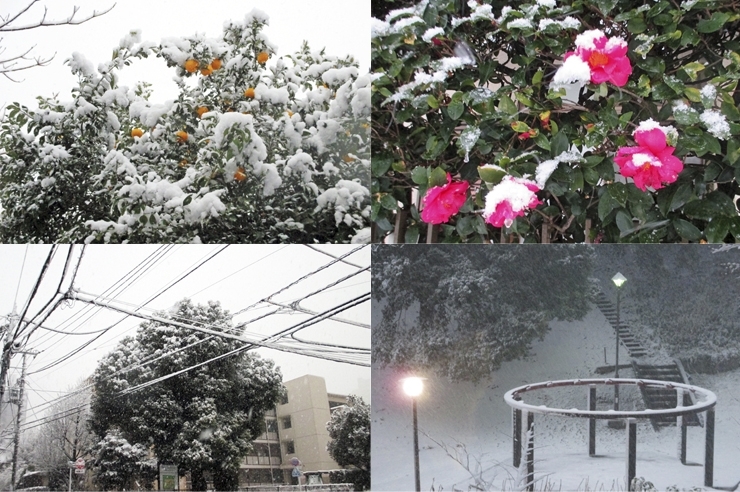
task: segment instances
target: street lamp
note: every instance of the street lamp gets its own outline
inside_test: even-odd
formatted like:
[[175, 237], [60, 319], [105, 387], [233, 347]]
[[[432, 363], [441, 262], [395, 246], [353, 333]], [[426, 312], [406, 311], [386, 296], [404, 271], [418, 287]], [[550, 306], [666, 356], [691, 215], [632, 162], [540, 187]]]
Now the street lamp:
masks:
[[415, 483], [415, 491], [420, 492], [419, 452], [418, 437], [417, 404], [417, 397], [423, 392], [423, 382], [422, 378], [414, 377], [410, 377], [403, 379], [403, 390], [407, 396], [412, 397], [413, 419], [414, 447]]
[[[615, 378], [619, 378], [619, 347], [620, 341], [619, 337], [620, 321], [620, 308], [621, 286], [628, 280], [619, 272], [612, 277], [612, 279], [617, 288], [617, 312], [616, 335], [616, 346], [615, 369]], [[619, 385], [615, 384], [614, 410], [619, 411]]]

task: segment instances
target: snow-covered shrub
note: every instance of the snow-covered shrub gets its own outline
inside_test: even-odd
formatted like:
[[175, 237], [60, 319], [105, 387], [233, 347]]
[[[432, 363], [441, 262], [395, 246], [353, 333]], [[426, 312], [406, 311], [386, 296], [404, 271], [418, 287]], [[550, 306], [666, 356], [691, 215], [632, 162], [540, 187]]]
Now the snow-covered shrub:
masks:
[[[654, 0], [531, 0], [515, 3], [496, 0], [423, 0], [416, 2], [398, 1], [375, 4], [371, 38], [373, 71], [372, 214], [377, 241], [418, 242], [542, 242], [732, 242], [740, 239], [740, 217], [736, 203], [740, 185], [740, 117], [737, 84], [740, 61], [738, 19], [735, 7], [726, 2]], [[442, 222], [425, 218], [423, 208], [436, 205], [423, 200], [447, 186], [447, 176], [464, 191], [464, 200], [456, 202]], [[665, 135], [653, 132], [647, 141], [636, 129], [665, 131]], [[526, 177], [529, 189], [509, 185]]]
[[[112, 59], [97, 66], [77, 52], [67, 62], [80, 81], [69, 99], [39, 98], [39, 109], [10, 104], [0, 132], [0, 200], [3, 210], [0, 220], [0, 239], [4, 242], [262, 242], [350, 242], [357, 232], [369, 226], [370, 200], [368, 188], [369, 158], [370, 78], [360, 73], [354, 57], [338, 58], [310, 49], [306, 43], [298, 53], [278, 58], [275, 46], [261, 33], [269, 18], [255, 8], [240, 22], [226, 22], [221, 38], [207, 38], [201, 35], [164, 39], [158, 44], [142, 41], [139, 31], [126, 36], [115, 50]], [[146, 82], [132, 88], [118, 85], [119, 71], [142, 57], [159, 56], [172, 71], [180, 93], [175, 100], [152, 103]]]

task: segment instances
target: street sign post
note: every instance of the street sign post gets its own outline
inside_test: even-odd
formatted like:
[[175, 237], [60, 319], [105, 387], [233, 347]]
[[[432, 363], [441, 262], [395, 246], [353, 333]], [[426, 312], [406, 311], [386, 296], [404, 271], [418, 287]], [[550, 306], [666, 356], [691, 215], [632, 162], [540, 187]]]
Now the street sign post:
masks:
[[75, 474], [81, 475], [85, 473], [85, 461], [83, 458], [79, 458], [75, 461], [68, 461], [69, 470], [69, 486], [68, 491], [71, 492], [72, 488], [72, 470], [74, 469]]
[[179, 490], [178, 483], [178, 467], [175, 465], [160, 465], [159, 470], [160, 479], [159, 482], [159, 490], [163, 490], [172, 491]]

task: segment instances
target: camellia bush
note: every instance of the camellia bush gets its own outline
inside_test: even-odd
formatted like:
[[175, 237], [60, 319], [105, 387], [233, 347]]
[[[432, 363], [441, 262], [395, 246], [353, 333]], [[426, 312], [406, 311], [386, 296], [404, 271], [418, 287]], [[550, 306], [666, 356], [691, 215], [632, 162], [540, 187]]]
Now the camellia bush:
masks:
[[740, 219], [737, 206], [740, 175], [740, 90], [740, 13], [733, 2], [722, 0], [540, 0], [518, 3], [491, 1], [426, 0], [372, 19], [372, 233], [374, 242], [732, 242], [740, 240]]
[[[280, 58], [262, 30], [268, 22], [267, 15], [255, 9], [241, 22], [226, 22], [221, 38], [198, 36], [163, 39], [159, 44], [143, 41], [138, 31], [123, 37], [111, 60], [95, 66], [77, 52], [67, 62], [79, 81], [69, 100], [39, 97], [39, 109], [10, 104], [0, 130], [0, 203], [0, 242], [193, 242], [252, 243], [361, 242], [369, 239], [370, 193], [368, 189], [371, 97], [369, 75], [360, 73], [354, 57], [336, 58], [309, 49], [306, 43], [298, 53]], [[172, 71], [180, 92], [177, 99], [158, 104], [151, 101], [148, 83], [141, 83], [132, 89], [118, 85], [118, 72], [142, 57], [160, 57]]]

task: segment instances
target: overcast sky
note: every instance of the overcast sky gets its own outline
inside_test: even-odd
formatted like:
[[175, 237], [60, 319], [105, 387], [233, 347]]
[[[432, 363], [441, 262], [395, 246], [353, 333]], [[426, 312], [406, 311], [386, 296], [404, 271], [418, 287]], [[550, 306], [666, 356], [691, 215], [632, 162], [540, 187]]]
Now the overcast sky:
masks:
[[[303, 40], [307, 40], [313, 50], [325, 48], [328, 55], [342, 56], [350, 54], [361, 62], [361, 72], [368, 72], [370, 63], [369, 23], [370, 19], [370, 0], [215, 0], [207, 2], [164, 0], [141, 1], [125, 0], [41, 0], [13, 25], [27, 25], [39, 21], [43, 15], [45, 3], [48, 8], [47, 18], [54, 20], [64, 19], [71, 14], [75, 5], [80, 7], [78, 17], [82, 18], [116, 4], [112, 11], [105, 15], [78, 26], [45, 27], [26, 31], [4, 33], [0, 45], [5, 51], [0, 59], [19, 54], [35, 44], [34, 55], [46, 58], [57, 54], [48, 67], [31, 69], [16, 74], [23, 82], [16, 84], [0, 76], [0, 108], [14, 101], [36, 107], [36, 95], [50, 96], [59, 92], [61, 101], [71, 99], [70, 91], [76, 81], [63, 62], [76, 50], [96, 65], [110, 59], [112, 51], [129, 31], [137, 28], [142, 30], [142, 39], [158, 42], [164, 37], [192, 35], [197, 32], [212, 37], [221, 36], [223, 23], [228, 20], [242, 20], [252, 8], [258, 8], [270, 16], [270, 24], [264, 31], [270, 41], [278, 47], [278, 57], [299, 50]], [[121, 85], [132, 87], [139, 79], [154, 83], [153, 103], [176, 97], [176, 87], [172, 79], [174, 73], [160, 57], [139, 61], [122, 71]], [[5, 0], [0, 3], [0, 14], [4, 16], [17, 12], [29, 4], [29, 0]]]
[[[186, 297], [202, 304], [215, 299], [233, 314], [248, 307], [333, 260], [333, 258], [302, 245], [231, 245], [149, 304], [148, 308], [167, 310]], [[224, 246], [99, 245], [86, 248], [73, 286], [85, 293], [100, 295], [158, 249], [165, 255], [125, 291], [114, 295], [126, 307], [135, 307]], [[27, 419], [31, 420], [43, 416], [41, 411], [35, 412], [33, 408], [63, 393], [71, 386], [92, 374], [99, 359], [109, 353], [123, 336], [134, 335], [141, 320], [128, 318], [73, 357], [48, 369], [43, 369], [91, 340], [95, 335], [65, 335], [37, 329], [26, 344], [26, 349], [40, 352], [28, 365], [28, 387], [31, 404]], [[285, 381], [308, 374], [325, 377], [328, 392], [343, 394], [359, 394], [368, 402], [370, 395], [370, 368], [259, 348], [259, 353], [274, 360], [280, 367]], [[1, 245], [0, 250], [0, 267], [4, 273], [5, 282], [0, 285], [0, 315], [7, 316], [12, 312], [14, 302], [20, 312], [38, 277], [51, 246], [29, 246]], [[103, 308], [90, 308], [80, 300], [56, 310], [43, 326], [69, 332], [85, 333], [108, 327], [124, 316]], [[364, 271], [302, 302], [300, 307], [319, 312], [331, 308], [370, 291], [370, 271]], [[327, 320], [301, 332], [305, 339], [370, 348], [370, 329]], [[275, 296], [274, 301], [286, 305], [361, 269], [341, 262], [329, 267]], [[53, 295], [59, 282], [68, 246], [60, 246], [29, 310], [26, 320], [37, 312]], [[296, 324], [311, 316], [286, 310], [249, 325], [249, 333], [265, 335]], [[370, 326], [370, 300], [341, 313], [341, 317]], [[370, 247], [364, 247], [345, 259], [361, 267], [370, 265]], [[264, 303], [234, 317], [234, 323], [247, 321], [270, 311]], [[325, 245], [318, 248], [336, 256], [352, 251], [357, 246]], [[17, 378], [22, 358], [17, 354], [12, 361], [11, 380]], [[71, 324], [65, 321], [84, 312], [86, 317], [75, 318]], [[79, 255], [81, 247], [75, 246], [75, 256]]]

